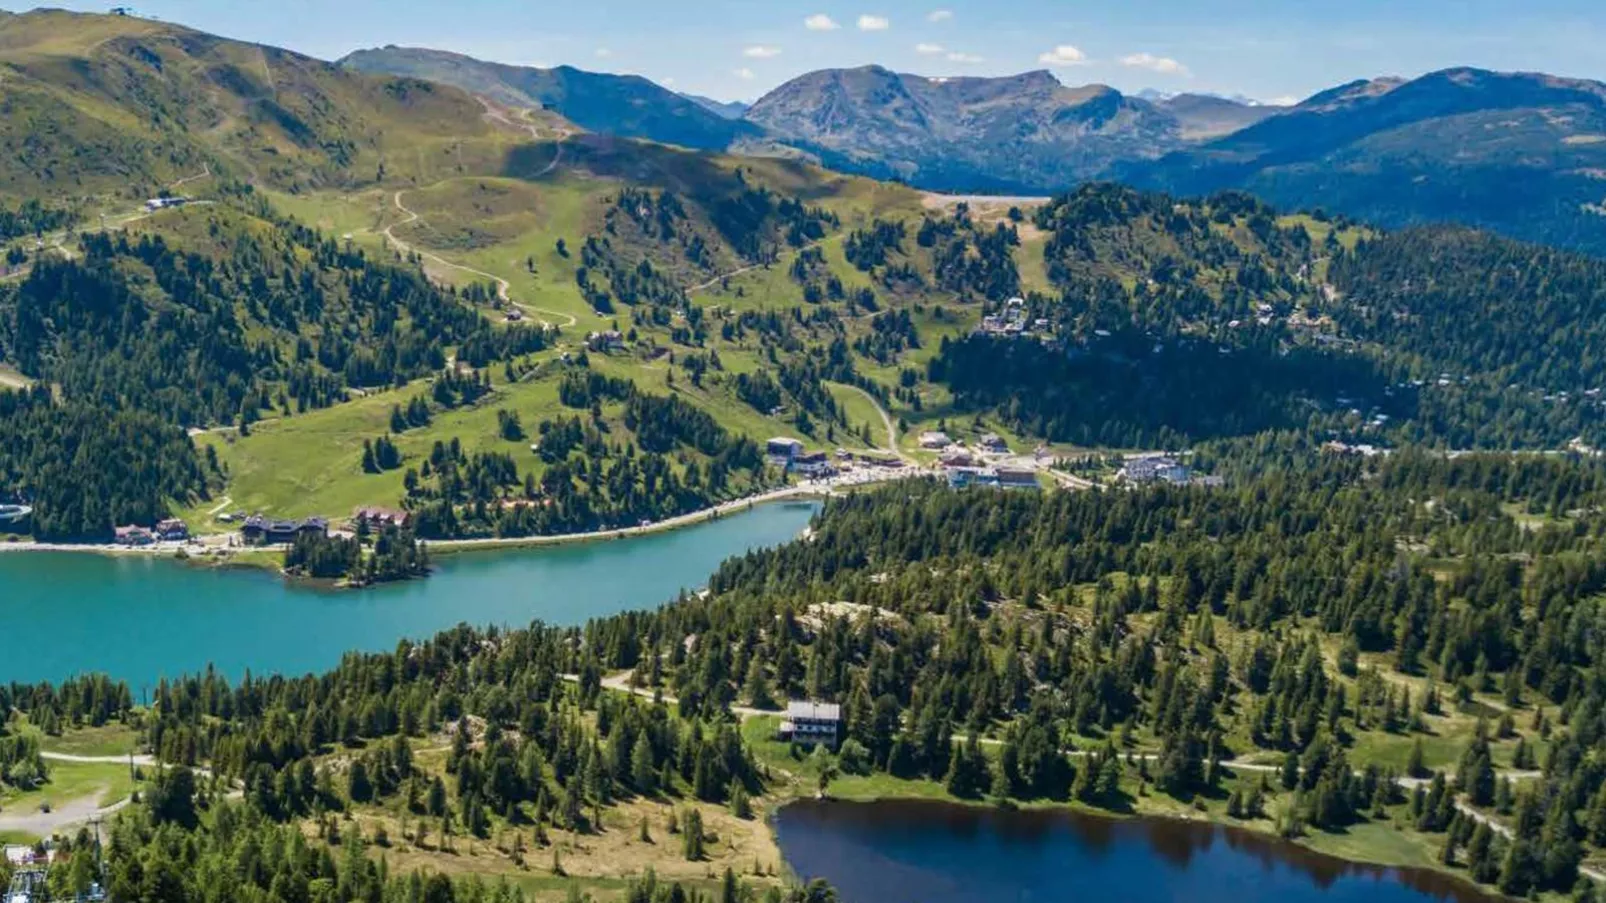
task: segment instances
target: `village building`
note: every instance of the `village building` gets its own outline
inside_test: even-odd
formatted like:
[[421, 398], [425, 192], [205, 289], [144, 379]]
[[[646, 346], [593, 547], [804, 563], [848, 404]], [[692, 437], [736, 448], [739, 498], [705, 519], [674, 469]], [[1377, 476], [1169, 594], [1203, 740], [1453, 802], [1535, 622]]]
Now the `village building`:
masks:
[[1002, 437], [995, 433], [987, 433], [982, 436], [980, 440], [980, 444], [982, 448], [988, 451], [1001, 453], [1009, 451], [1007, 442]]
[[799, 439], [788, 437], [776, 437], [768, 440], [766, 444], [766, 454], [773, 458], [783, 458], [789, 461], [801, 454], [804, 448], [804, 443]]
[[820, 745], [832, 749], [836, 748], [841, 727], [841, 708], [839, 704], [794, 700], [789, 703], [785, 719], [779, 725], [778, 734], [780, 738], [807, 745]]
[[995, 472], [998, 486], [1005, 489], [1015, 489], [1038, 490], [1042, 487], [1035, 471], [1017, 468], [997, 468]]
[[791, 469], [800, 474], [810, 477], [821, 477], [828, 476], [834, 473], [835, 469], [828, 455], [824, 451], [796, 456], [791, 461]]
[[923, 431], [919, 437], [919, 443], [922, 448], [934, 450], [943, 449], [953, 444], [952, 440], [944, 431]]
[[161, 521], [156, 525], [155, 534], [160, 540], [169, 542], [186, 540], [190, 537], [187, 525], [183, 520], [175, 518], [169, 518]]
[[796, 438], [786, 437], [777, 437], [768, 440], [766, 444], [766, 459], [768, 463], [783, 470], [790, 471], [793, 461], [804, 453], [804, 443]]
[[1136, 484], [1145, 484], [1164, 482], [1179, 485], [1189, 483], [1189, 469], [1169, 456], [1161, 455], [1128, 458], [1119, 475], [1125, 481]]
[[410, 511], [367, 506], [357, 508], [354, 512], [352, 520], [354, 525], [365, 524], [371, 528], [395, 527], [400, 528], [406, 525], [410, 517]]
[[590, 351], [603, 353], [622, 350], [625, 344], [624, 336], [618, 330], [607, 330], [590, 333], [587, 338], [587, 346]]
[[258, 513], [245, 518], [241, 531], [242, 539], [246, 545], [277, 545], [292, 544], [300, 535], [328, 535], [328, 521], [320, 517], [312, 517], [305, 520], [269, 519]]
[[152, 545], [156, 540], [156, 535], [149, 529], [133, 525], [119, 526], [114, 529], [115, 542], [119, 545], [134, 547]]

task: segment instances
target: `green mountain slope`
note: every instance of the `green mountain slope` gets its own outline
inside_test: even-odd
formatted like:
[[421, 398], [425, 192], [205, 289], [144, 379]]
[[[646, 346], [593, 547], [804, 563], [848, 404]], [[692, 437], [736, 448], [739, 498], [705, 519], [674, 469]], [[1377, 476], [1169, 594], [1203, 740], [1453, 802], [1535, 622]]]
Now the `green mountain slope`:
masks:
[[[417, 80], [368, 77], [280, 49], [228, 40], [177, 26], [129, 17], [38, 11], [0, 19], [0, 159], [0, 195], [19, 198], [49, 195], [54, 200], [112, 193], [125, 197], [146, 197], [154, 188], [211, 166], [224, 173], [291, 190], [352, 185], [381, 178], [386, 170], [416, 175], [458, 165], [461, 157], [440, 161], [443, 150], [461, 154], [462, 141], [496, 136], [477, 102], [460, 92]], [[486, 160], [495, 159], [495, 148], [485, 148]]]
[[1548, 76], [1453, 68], [1407, 82], [1395, 79], [1353, 83], [1315, 96], [1286, 113], [1200, 147], [1181, 150], [1155, 163], [1121, 165], [1112, 170], [1124, 179], [1185, 195], [1241, 187], [1281, 205], [1327, 208], [1390, 226], [1446, 221], [1492, 229], [1516, 237], [1597, 251], [1606, 250], [1606, 84]]

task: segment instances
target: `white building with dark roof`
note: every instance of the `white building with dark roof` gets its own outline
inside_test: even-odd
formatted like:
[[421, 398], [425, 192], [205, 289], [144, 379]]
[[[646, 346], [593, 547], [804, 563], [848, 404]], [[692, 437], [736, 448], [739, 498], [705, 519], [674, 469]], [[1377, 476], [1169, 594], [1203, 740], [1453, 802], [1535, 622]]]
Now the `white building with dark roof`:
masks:
[[1170, 456], [1159, 455], [1128, 458], [1120, 473], [1120, 477], [1129, 483], [1140, 484], [1163, 482], [1175, 484], [1186, 484], [1190, 479], [1189, 469]]
[[802, 744], [822, 745], [833, 749], [837, 746], [841, 728], [841, 708], [839, 704], [799, 700], [789, 702], [786, 716], [779, 726], [778, 733], [781, 738]]

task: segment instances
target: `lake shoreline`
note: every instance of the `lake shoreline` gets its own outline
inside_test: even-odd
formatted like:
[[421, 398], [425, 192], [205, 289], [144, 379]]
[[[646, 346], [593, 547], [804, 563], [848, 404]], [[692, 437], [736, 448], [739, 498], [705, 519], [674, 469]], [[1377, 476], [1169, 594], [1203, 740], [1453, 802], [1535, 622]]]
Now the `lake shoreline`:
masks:
[[[829, 485], [806, 484], [781, 488], [719, 504], [645, 525], [584, 532], [520, 537], [498, 537], [434, 540], [421, 540], [432, 555], [604, 542], [647, 536], [681, 529], [767, 505], [826, 498], [841, 490]], [[249, 560], [257, 553], [282, 551], [283, 547], [224, 545], [203, 540], [226, 537], [232, 534], [208, 534], [186, 542], [164, 542], [141, 546], [126, 546], [113, 543], [87, 543], [20, 541], [0, 544], [0, 553], [72, 553], [127, 557], [169, 558], [197, 566], [283, 571], [279, 564]]]

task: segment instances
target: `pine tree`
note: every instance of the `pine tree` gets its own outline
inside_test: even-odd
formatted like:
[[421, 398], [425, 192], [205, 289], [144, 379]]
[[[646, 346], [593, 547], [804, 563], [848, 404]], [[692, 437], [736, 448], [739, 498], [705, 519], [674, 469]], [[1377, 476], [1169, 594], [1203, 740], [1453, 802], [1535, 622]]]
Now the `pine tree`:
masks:
[[1417, 737], [1413, 743], [1406, 768], [1406, 773], [1408, 777], [1420, 779], [1428, 776], [1428, 771], [1425, 765], [1425, 755], [1421, 738]]

